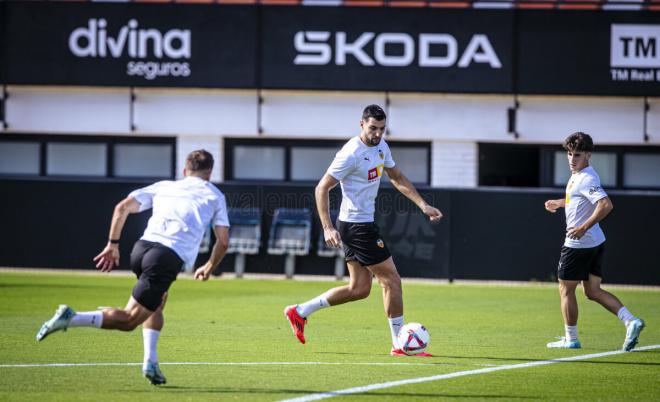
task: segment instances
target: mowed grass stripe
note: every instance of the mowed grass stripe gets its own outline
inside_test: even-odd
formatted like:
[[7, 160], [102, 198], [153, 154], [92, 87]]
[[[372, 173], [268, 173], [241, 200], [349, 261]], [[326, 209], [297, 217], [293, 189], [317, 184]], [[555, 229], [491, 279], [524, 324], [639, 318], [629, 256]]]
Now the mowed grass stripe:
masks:
[[[166, 310], [166, 323], [159, 346], [160, 363], [187, 363], [162, 365], [169, 384], [154, 388], [142, 377], [139, 365], [143, 354], [141, 330], [128, 333], [76, 327], [37, 343], [34, 337], [41, 324], [51, 317], [58, 304], [67, 303], [79, 311], [93, 310], [99, 305], [124, 306], [136, 279], [132, 277], [89, 275], [0, 272], [0, 363], [8, 365], [33, 364], [78, 364], [82, 366], [0, 368], [0, 400], [85, 401], [100, 399], [131, 402], [185, 400], [205, 401], [236, 400], [267, 402], [413, 378], [422, 378], [478, 369], [535, 362], [615, 350], [622, 344], [626, 329], [617, 318], [579, 293], [581, 350], [552, 350], [544, 345], [564, 332], [556, 287], [404, 283], [405, 316], [407, 322], [421, 322], [430, 330], [432, 358], [394, 358], [389, 355], [391, 339], [383, 308], [381, 290], [375, 282], [369, 299], [320, 311], [310, 318], [306, 331], [308, 342], [302, 346], [296, 339], [282, 313], [284, 306], [310, 299], [339, 283], [272, 280], [213, 280], [206, 282], [183, 280], [174, 282]], [[393, 400], [463, 400], [467, 398], [513, 400], [656, 400], [660, 390], [657, 374], [660, 366], [660, 349], [563, 364], [552, 364], [533, 369], [495, 371], [489, 374], [457, 377], [452, 380], [421, 383], [332, 398], [365, 402]], [[660, 290], [620, 290], [613, 291], [633, 312], [646, 320], [647, 324], [638, 346], [660, 345]], [[96, 366], [121, 362], [124, 366]], [[202, 365], [198, 363], [230, 363]]]
[[[198, 365], [203, 366], [248, 366], [307, 365], [321, 365], [340, 366], [344, 365], [381, 366], [429, 366], [427, 367], [454, 365], [449, 363], [427, 363], [377, 362], [160, 362], [160, 366], [194, 366]], [[26, 368], [49, 367], [90, 367], [113, 366], [140, 366], [144, 363], [130, 362], [108, 362], [104, 363], [44, 363], [32, 364], [28, 363], [24, 364], [0, 364], [0, 368]], [[491, 366], [495, 366], [491, 364], [466, 364], [464, 363], [460, 365]]]
[[[307, 402], [331, 398], [339, 396], [364, 393], [371, 391], [412, 384], [423, 383], [473, 375], [485, 374], [498, 371], [526, 368], [566, 362], [594, 359], [609, 356], [630, 353], [622, 350], [613, 351], [561, 358], [509, 365], [505, 365], [474, 370], [461, 371], [457, 372], [433, 376], [415, 378], [374, 384], [333, 391], [312, 394], [302, 397], [283, 400], [279, 402]], [[660, 349], [660, 345], [652, 345], [638, 348], [637, 351]]]

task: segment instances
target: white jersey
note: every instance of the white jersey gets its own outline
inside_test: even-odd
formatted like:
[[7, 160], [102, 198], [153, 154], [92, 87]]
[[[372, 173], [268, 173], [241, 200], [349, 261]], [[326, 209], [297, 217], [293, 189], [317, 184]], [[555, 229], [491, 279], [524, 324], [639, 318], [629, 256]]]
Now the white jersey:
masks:
[[201, 240], [206, 229], [211, 222], [215, 226], [230, 226], [228, 218], [225, 197], [213, 184], [197, 177], [190, 176], [181, 180], [173, 181], [161, 181], [132, 192], [128, 195], [140, 203], [140, 212], [153, 207], [153, 213], [141, 239], [161, 244], [173, 250], [184, 262], [186, 268], [192, 268], [198, 254]]
[[[577, 227], [585, 223], [593, 213], [596, 207], [596, 203], [601, 199], [608, 196], [601, 186], [600, 179], [595, 170], [590, 165], [580, 171], [571, 175], [566, 190], [565, 209], [567, 230], [572, 227]], [[606, 240], [603, 232], [598, 223], [597, 223], [589, 229], [581, 239], [576, 240], [566, 237], [564, 245], [571, 248], [592, 248], [598, 246]]]
[[384, 167], [391, 168], [395, 166], [389, 147], [385, 141], [381, 139], [379, 145], [370, 147], [364, 144], [358, 135], [347, 142], [336, 155], [327, 172], [329, 174], [340, 182], [342, 191], [342, 199], [339, 217], [340, 221], [358, 223], [374, 221], [375, 201]]

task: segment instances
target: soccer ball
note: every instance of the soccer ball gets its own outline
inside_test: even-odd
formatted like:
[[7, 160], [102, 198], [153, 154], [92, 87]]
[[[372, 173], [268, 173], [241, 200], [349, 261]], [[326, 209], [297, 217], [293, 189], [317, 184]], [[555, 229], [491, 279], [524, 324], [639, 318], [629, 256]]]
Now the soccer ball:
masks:
[[421, 323], [409, 323], [400, 328], [400, 330], [397, 339], [401, 350], [408, 355], [415, 355], [423, 352], [427, 348], [430, 341], [430, 336], [426, 328]]

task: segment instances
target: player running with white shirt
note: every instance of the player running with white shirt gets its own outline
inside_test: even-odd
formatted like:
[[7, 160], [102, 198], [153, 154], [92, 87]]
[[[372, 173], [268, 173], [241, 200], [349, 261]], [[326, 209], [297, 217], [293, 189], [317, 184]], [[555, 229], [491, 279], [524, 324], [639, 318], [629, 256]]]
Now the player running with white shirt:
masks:
[[572, 174], [567, 185], [565, 198], [545, 201], [545, 209], [554, 214], [558, 208], [565, 207], [567, 231], [565, 241], [561, 251], [558, 272], [561, 307], [565, 328], [565, 336], [558, 341], [546, 344], [550, 348], [581, 348], [577, 330], [578, 308], [575, 291], [581, 280], [584, 292], [588, 299], [596, 301], [619, 318], [626, 326], [626, 336], [622, 349], [626, 351], [632, 350], [638, 342], [639, 335], [645, 325], [644, 321], [630, 313], [617, 297], [601, 288], [602, 274], [601, 266], [604, 249], [605, 236], [598, 223], [613, 210], [612, 202], [602, 188], [598, 174], [588, 163], [594, 148], [592, 138], [584, 133], [578, 132], [571, 135], [564, 141], [563, 146], [567, 152], [568, 162]]
[[[413, 202], [434, 222], [443, 217], [440, 211], [426, 203], [413, 186], [394, 163], [387, 143], [383, 140], [386, 124], [386, 114], [377, 104], [365, 107], [360, 123], [361, 133], [348, 141], [336, 155], [331, 165], [315, 189], [316, 203], [323, 228], [326, 245], [333, 247], [343, 247], [350, 277], [348, 285], [333, 288], [305, 303], [286, 307], [284, 312], [295, 335], [301, 343], [305, 344], [304, 327], [309, 316], [320, 309], [366, 298], [370, 293], [373, 275], [382, 287], [384, 305], [390, 326], [393, 345], [390, 354], [394, 356], [407, 356], [397, 344], [397, 335], [404, 322], [401, 281], [390, 253], [374, 222], [375, 200], [383, 171], [388, 174], [391, 182], [397, 189]], [[329, 190], [341, 183], [342, 201], [336, 229], [331, 221], [329, 210]], [[415, 356], [430, 356], [427, 352]]]
[[133, 191], [115, 207], [111, 223], [108, 243], [104, 249], [94, 260], [101, 271], [109, 272], [119, 264], [119, 238], [128, 215], [153, 208], [153, 212], [143, 236], [135, 244], [131, 254], [130, 265], [138, 279], [125, 309], [105, 308], [101, 311], [76, 312], [66, 305], [60, 305], [53, 318], [43, 324], [36, 337], [39, 342], [53, 332], [81, 326], [130, 331], [143, 324], [144, 353], [143, 374], [154, 385], [165, 384], [166, 380], [159, 368], [157, 354], [157, 344], [164, 322], [163, 312], [169, 288], [183, 267], [193, 267], [205, 229], [212, 223], [216, 239], [208, 262], [195, 271], [194, 278], [206, 281], [215, 267], [225, 255], [229, 239], [228, 233], [229, 225], [225, 196], [209, 181], [214, 162], [211, 154], [204, 150], [197, 150], [187, 156], [183, 179], [175, 181], [164, 181]]

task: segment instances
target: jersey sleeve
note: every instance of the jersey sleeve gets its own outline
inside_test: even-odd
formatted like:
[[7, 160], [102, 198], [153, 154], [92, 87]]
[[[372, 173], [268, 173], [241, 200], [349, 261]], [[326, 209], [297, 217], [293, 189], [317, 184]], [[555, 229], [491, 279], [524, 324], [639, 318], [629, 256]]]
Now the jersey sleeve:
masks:
[[607, 197], [607, 194], [601, 186], [599, 178], [592, 176], [588, 176], [584, 181], [580, 187], [580, 193], [593, 204], [597, 202], [601, 199]]
[[140, 205], [139, 212], [141, 212], [152, 208], [153, 204], [153, 199], [156, 194], [157, 190], [159, 186], [162, 182], [158, 182], [154, 184], [132, 191], [128, 196], [135, 199]]
[[392, 168], [396, 165], [393, 159], [393, 157], [390, 149], [388, 144], [386, 149], [384, 161], [384, 166], [387, 168]]
[[336, 155], [331, 164], [327, 170], [327, 173], [333, 177], [338, 180], [343, 180], [355, 167], [355, 159], [353, 154], [340, 150]]
[[217, 226], [230, 227], [230, 223], [228, 217], [228, 211], [226, 203], [226, 199], [223, 195], [219, 200], [218, 205], [213, 218], [213, 226]]

